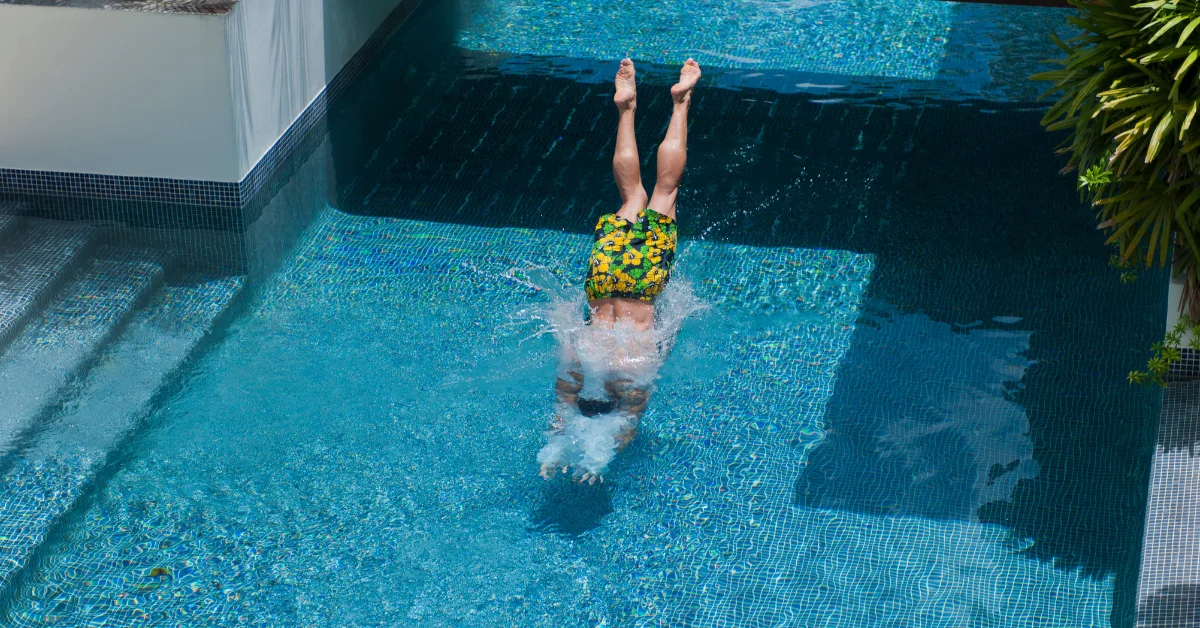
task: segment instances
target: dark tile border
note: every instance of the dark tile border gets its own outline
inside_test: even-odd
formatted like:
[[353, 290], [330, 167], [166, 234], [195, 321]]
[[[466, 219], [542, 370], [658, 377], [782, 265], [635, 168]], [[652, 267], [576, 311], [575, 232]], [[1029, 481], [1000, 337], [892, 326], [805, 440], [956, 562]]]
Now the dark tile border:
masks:
[[[230, 227], [229, 210], [238, 210], [271, 189], [273, 180], [294, 153], [302, 152], [307, 145], [318, 143], [323, 129], [329, 104], [345, 91], [422, 0], [402, 0], [368, 39], [241, 181], [237, 183], [78, 173], [9, 169], [0, 168], [0, 195], [40, 199], [84, 199], [109, 203], [89, 203], [89, 217], [125, 221], [132, 217], [149, 217], [145, 209], [160, 205], [193, 207], [197, 209], [185, 213], [190, 216], [221, 216], [215, 223], [201, 225], [207, 228], [226, 229]], [[130, 212], [122, 211], [122, 204], [137, 203], [140, 211]], [[47, 203], [30, 204], [34, 210]]]
[[1172, 365], [1170, 374], [1172, 379], [1177, 380], [1185, 380], [1200, 379], [1200, 352], [1189, 348], [1180, 348], [1180, 359]]
[[239, 184], [235, 183], [110, 175], [7, 169], [0, 168], [0, 194], [71, 197], [77, 198], [180, 203], [221, 207], [236, 207], [239, 203]]

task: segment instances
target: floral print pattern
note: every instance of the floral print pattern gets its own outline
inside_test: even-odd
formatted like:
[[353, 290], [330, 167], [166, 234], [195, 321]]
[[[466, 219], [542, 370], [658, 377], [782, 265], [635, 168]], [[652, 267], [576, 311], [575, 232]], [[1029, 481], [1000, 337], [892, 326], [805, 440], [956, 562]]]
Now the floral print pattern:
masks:
[[595, 239], [585, 283], [585, 290], [589, 300], [608, 298], [625, 298], [652, 302], [664, 289], [669, 279], [677, 242], [677, 228], [674, 220], [648, 208], [638, 213], [636, 222], [631, 223], [615, 214], [606, 214], [599, 219], [595, 229]]

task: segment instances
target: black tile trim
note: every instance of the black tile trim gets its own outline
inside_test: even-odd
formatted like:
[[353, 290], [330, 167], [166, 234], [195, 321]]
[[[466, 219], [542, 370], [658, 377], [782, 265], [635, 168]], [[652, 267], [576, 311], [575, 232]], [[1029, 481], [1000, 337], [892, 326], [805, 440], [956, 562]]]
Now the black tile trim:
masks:
[[0, 196], [71, 198], [194, 206], [206, 208], [239, 208], [247, 204], [262, 191], [270, 188], [269, 182], [293, 153], [319, 139], [320, 133], [311, 132], [323, 128], [329, 103], [345, 91], [422, 0], [402, 0], [369, 38], [240, 182], [226, 182], [12, 169], [0, 168]]
[[1172, 380], [1183, 380], [1200, 379], [1200, 352], [1189, 348], [1180, 348], [1180, 359], [1172, 365], [1170, 375]]
[[79, 173], [7, 169], [0, 168], [0, 194], [30, 195], [119, 200], [142, 200], [160, 202], [236, 207], [239, 202], [239, 183]]

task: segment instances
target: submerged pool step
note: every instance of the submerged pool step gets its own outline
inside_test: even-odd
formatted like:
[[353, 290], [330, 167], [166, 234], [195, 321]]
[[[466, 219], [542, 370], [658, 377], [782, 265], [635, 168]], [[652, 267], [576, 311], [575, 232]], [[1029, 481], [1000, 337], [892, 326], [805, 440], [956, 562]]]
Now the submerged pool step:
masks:
[[132, 312], [162, 280], [168, 261], [166, 254], [150, 250], [103, 247], [67, 284], [41, 315], [31, 320], [0, 359], [0, 457], [9, 454], [17, 438], [57, 401], [72, 378], [81, 372]]
[[6, 221], [4, 227], [11, 231], [0, 242], [0, 350], [7, 346], [31, 317], [69, 276], [71, 270], [99, 243], [99, 233], [92, 227], [80, 224], [34, 219], [9, 218], [12, 222]]
[[4, 246], [4, 239], [20, 225], [24, 221], [21, 216], [4, 213], [6, 208], [0, 203], [0, 251]]
[[0, 591], [9, 585], [44, 539], [56, 520], [75, 503], [99, 467], [149, 410], [155, 394], [191, 353], [238, 294], [244, 282], [241, 277], [208, 278], [191, 275], [160, 290], [143, 310], [136, 313], [83, 381], [75, 401], [53, 416], [21, 453], [0, 484]]

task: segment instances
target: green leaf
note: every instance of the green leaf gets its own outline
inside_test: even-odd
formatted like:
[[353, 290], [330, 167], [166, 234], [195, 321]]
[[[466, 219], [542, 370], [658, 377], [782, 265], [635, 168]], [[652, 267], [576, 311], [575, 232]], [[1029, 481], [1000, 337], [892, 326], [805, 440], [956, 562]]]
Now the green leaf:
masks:
[[1151, 63], [1157, 63], [1185, 57], [1189, 54], [1189, 49], [1184, 49], [1172, 48], [1172, 49], [1156, 51], [1145, 55], [1139, 58], [1139, 61], [1144, 64]]
[[1122, 252], [1122, 256], [1128, 258], [1132, 253], [1141, 243], [1147, 232], [1155, 221], [1149, 220], [1145, 220], [1138, 223], [1130, 222], [1131, 226], [1137, 223], [1138, 229], [1126, 244]]
[[1200, 105], [1200, 100], [1198, 100], [1193, 102], [1185, 119], [1183, 124], [1181, 127], [1179, 141], [1182, 141], [1184, 137], [1184, 133], [1189, 129], [1192, 121], [1197, 111], [1197, 106]]
[[1149, 39], [1148, 43], [1152, 43], [1171, 29], [1187, 18], [1183, 16], [1177, 16], [1168, 21], [1167, 23], [1158, 30], [1156, 34]]
[[1160, 86], [1165, 88], [1167, 86], [1167, 82], [1159, 75], [1131, 58], [1125, 58], [1126, 62], [1156, 82]]
[[1179, 220], [1179, 214], [1183, 212], [1177, 212], [1177, 218], [1175, 226], [1176, 230], [1183, 236], [1191, 255], [1195, 259], [1200, 259], [1200, 246], [1196, 246], [1198, 245], [1190, 226], [1185, 220]]
[[1073, 52], [1073, 49], [1064, 42], [1056, 34], [1052, 33], [1049, 36], [1050, 38], [1061, 50], [1069, 55]]
[[[1050, 71], [1036, 76], [1050, 86], [1042, 96], [1052, 102], [1041, 118], [1046, 130], [1063, 132], [1067, 137], [1055, 150], [1067, 157], [1067, 171], [1076, 170], [1082, 196], [1091, 201], [1108, 242], [1118, 248], [1116, 267], [1124, 284], [1138, 280], [1133, 266], [1174, 261], [1173, 276], [1183, 276], [1194, 285], [1200, 283], [1200, 142], [1200, 134], [1193, 127], [1200, 104], [1200, 0], [1130, 0], [1068, 0], [1076, 11], [1066, 19], [1079, 33], [1067, 39], [1056, 35], [1051, 38], [1063, 56]], [[1163, 385], [1181, 338], [1192, 342], [1196, 336], [1175, 334], [1147, 363], [1145, 370], [1130, 372], [1131, 382]]]
[[1173, 122], [1173, 113], [1168, 111], [1161, 119], [1152, 134], [1147, 152], [1146, 163], [1151, 163], [1162, 147], [1162, 138]]
[[1170, 237], [1174, 223], [1171, 208], [1168, 204], [1164, 209], [1163, 215], [1164, 225], [1160, 233], [1159, 252], [1159, 266], [1165, 266], [1167, 261], [1167, 254], [1169, 249]]
[[1162, 212], [1156, 212], [1157, 216], [1153, 223], [1153, 227], [1148, 238], [1147, 242], [1145, 264], [1147, 268], [1152, 266], [1154, 253], [1159, 239], [1160, 231], [1164, 231], [1169, 233], [1169, 224], [1164, 224], [1165, 220]]
[[1193, 19], [1183, 31], [1175, 46], [1182, 47], [1184, 43], [1192, 33], [1200, 24], [1200, 17], [1198, 17]]
[[[1177, 82], [1182, 79], [1185, 73], [1197, 59], [1200, 55], [1200, 49], [1193, 49], [1189, 54], [1175, 75], [1174, 78]], [[1196, 18], [1198, 22], [1200, 22], [1200, 18]]]

